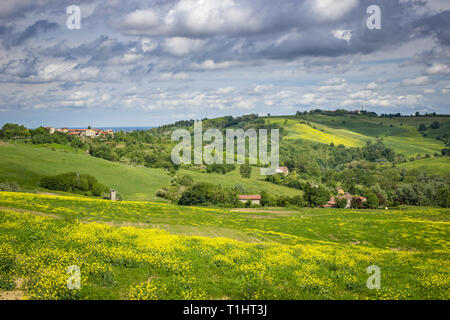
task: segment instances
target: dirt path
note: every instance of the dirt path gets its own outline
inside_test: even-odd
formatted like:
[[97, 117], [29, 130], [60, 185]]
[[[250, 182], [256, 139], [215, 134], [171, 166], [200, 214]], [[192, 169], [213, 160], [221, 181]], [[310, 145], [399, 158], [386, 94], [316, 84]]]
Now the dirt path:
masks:
[[54, 218], [56, 219], [60, 219], [64, 217], [60, 215], [59, 215], [42, 212], [34, 211], [25, 209], [17, 208], [10, 207], [0, 206], [0, 210], [8, 210], [21, 213], [30, 213], [36, 215]]
[[295, 211], [291, 211], [273, 210], [265, 210], [254, 208], [240, 208], [236, 209], [229, 210], [232, 212], [253, 213], [268, 213], [285, 214], [289, 214], [298, 213]]
[[10, 291], [0, 292], [0, 300], [23, 300], [24, 298], [24, 294], [22, 290], [23, 279], [17, 279], [16, 281], [15, 279], [16, 289]]

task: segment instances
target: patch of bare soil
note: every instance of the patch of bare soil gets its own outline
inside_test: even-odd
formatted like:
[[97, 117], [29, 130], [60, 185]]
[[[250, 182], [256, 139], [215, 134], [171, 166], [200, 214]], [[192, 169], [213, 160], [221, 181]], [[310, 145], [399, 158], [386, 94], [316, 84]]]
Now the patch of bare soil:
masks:
[[0, 206], [0, 210], [8, 210], [17, 212], [22, 213], [29, 213], [42, 216], [49, 217], [53, 218], [58, 219], [62, 218], [62, 216], [53, 214], [35, 211], [34, 211], [23, 209], [8, 207]]
[[22, 290], [23, 280], [23, 279], [18, 278], [20, 279], [15, 280], [16, 285], [16, 289], [10, 291], [0, 292], [0, 300], [23, 300], [24, 298], [24, 294]]
[[356, 240], [348, 243], [348, 244], [353, 245], [368, 244], [370, 243], [366, 241], [362, 241]]
[[264, 210], [252, 208], [240, 208], [236, 209], [229, 210], [232, 212], [254, 213], [272, 213], [283, 214], [287, 214], [298, 213], [295, 211], [291, 211], [273, 210]]
[[36, 194], [43, 195], [57, 196], [61, 196], [55, 193], [53, 193], [42, 191], [38, 191], [37, 189]]

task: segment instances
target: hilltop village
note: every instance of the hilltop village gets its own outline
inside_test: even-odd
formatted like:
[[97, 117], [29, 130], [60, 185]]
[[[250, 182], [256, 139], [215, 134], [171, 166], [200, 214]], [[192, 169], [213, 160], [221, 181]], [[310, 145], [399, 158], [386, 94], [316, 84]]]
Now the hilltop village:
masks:
[[94, 129], [90, 128], [86, 129], [74, 129], [62, 128], [44, 127], [49, 133], [49, 134], [53, 134], [56, 132], [66, 133], [73, 136], [88, 137], [100, 137], [109, 135], [113, 137], [114, 133], [112, 129], [103, 130], [101, 129]]

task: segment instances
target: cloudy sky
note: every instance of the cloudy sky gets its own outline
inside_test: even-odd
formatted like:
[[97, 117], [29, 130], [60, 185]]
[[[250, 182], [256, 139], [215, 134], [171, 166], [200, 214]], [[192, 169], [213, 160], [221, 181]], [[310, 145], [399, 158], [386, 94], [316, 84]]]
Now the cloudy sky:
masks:
[[[366, 109], [378, 112], [409, 114], [416, 111], [450, 113], [450, 0], [444, 0], [203, 0], [97, 0], [0, 0], [0, 124], [14, 122], [33, 127], [41, 125], [64, 126], [151, 126], [187, 119], [254, 113], [289, 114], [314, 108], [331, 109]], [[81, 29], [68, 29], [66, 8], [77, 4], [81, 9]], [[381, 30], [369, 29], [367, 7], [377, 4], [381, 9]]]

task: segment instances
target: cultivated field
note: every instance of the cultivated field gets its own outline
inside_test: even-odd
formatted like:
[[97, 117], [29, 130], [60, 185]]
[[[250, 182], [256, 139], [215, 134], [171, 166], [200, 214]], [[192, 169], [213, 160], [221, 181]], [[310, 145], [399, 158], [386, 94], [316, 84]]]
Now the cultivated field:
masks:
[[[401, 210], [376, 210], [304, 209], [292, 211], [269, 210], [238, 212], [221, 209], [181, 207], [162, 203], [134, 202], [113, 202], [84, 198], [51, 196], [0, 192], [0, 268], [2, 297], [10, 296], [34, 299], [238, 299], [450, 299], [449, 253], [450, 235], [450, 209], [408, 208]], [[68, 290], [66, 268], [71, 265], [80, 266], [82, 278], [81, 290]], [[368, 290], [366, 268], [376, 264], [381, 270], [381, 290]]]

